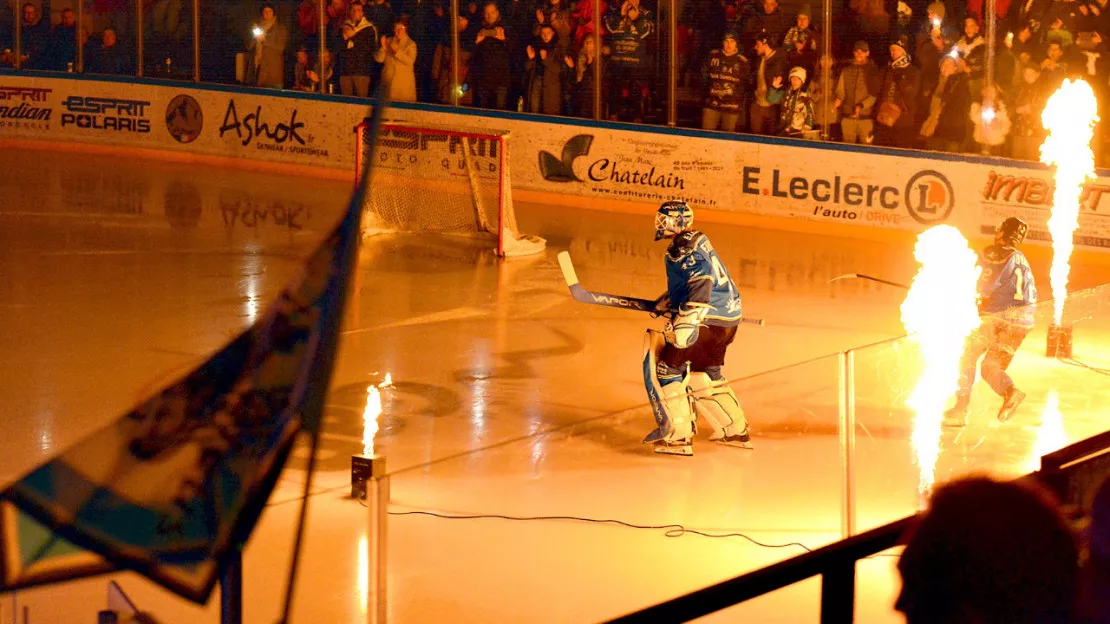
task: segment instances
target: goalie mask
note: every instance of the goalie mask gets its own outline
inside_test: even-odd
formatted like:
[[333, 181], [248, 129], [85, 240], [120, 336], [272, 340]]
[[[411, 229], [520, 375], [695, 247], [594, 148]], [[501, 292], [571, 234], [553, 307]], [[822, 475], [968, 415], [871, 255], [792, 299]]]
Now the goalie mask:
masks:
[[685, 201], [667, 201], [662, 204], [658, 210], [655, 220], [655, 242], [665, 237], [675, 235], [691, 227], [693, 223], [693, 210]]
[[997, 227], [995, 231], [995, 243], [1011, 247], [1015, 247], [1024, 241], [1028, 230], [1028, 226], [1026, 222], [1019, 218], [1015, 217], [1009, 217], [1001, 222]]

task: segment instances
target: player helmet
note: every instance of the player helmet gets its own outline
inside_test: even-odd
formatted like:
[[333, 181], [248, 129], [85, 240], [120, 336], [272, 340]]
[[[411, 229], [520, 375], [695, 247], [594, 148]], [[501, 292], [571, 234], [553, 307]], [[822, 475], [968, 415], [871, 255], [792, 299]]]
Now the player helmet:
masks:
[[655, 242], [669, 235], [676, 235], [692, 226], [694, 217], [692, 208], [684, 201], [665, 201], [658, 210], [655, 220]]
[[1023, 242], [1026, 236], [1028, 229], [1027, 223], [1021, 219], [1016, 217], [1009, 217], [1004, 220], [996, 227], [995, 234], [995, 240], [997, 244], [1003, 244], [1011, 247], [1015, 247]]

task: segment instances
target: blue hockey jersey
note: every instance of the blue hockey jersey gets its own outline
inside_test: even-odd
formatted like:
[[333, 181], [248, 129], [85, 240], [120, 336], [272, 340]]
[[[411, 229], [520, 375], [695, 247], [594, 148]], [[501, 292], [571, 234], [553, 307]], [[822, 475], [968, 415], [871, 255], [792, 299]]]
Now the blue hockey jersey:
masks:
[[665, 262], [668, 282], [668, 294], [672, 310], [679, 310], [686, 306], [702, 306], [710, 308], [704, 322], [709, 325], [730, 326], [737, 325], [741, 316], [741, 298], [735, 285], [709, 240], [703, 233], [693, 230], [688, 230], [676, 236], [668, 249]]
[[1034, 318], [1032, 304], [1036, 304], [1038, 295], [1031, 269], [1025, 256], [1015, 249], [998, 245], [992, 245], [981, 251], [979, 261], [982, 271], [979, 282], [980, 312], [984, 314], [993, 314], [1014, 310], [1006, 317], [1012, 322], [1027, 326], [1033, 326]]

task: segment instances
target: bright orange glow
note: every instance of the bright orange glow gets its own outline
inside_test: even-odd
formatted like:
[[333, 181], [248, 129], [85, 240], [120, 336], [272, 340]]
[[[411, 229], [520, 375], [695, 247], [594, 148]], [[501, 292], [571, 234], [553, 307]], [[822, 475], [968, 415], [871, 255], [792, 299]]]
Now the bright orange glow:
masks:
[[368, 539], [366, 535], [359, 537], [358, 548], [358, 554], [356, 592], [358, 596], [362, 615], [366, 615], [368, 611], [369, 581], [369, 554]]
[[379, 428], [379, 421], [382, 411], [382, 403], [380, 389], [393, 385], [391, 375], [387, 373], [383, 382], [376, 386], [372, 385], [367, 387], [367, 399], [363, 414], [364, 425], [363, 438], [363, 455], [374, 456], [374, 440]]
[[1062, 319], [1073, 248], [1073, 235], [1077, 228], [1081, 194], [1086, 180], [1094, 178], [1094, 159], [1091, 144], [1095, 124], [1098, 120], [1096, 98], [1090, 86], [1083, 80], [1067, 80], [1049, 99], [1042, 114], [1042, 120], [1047, 136], [1041, 147], [1041, 162], [1056, 166], [1052, 213], [1048, 225], [1053, 244], [1053, 258], [1050, 271], [1050, 280], [1054, 305], [1054, 323], [1059, 325]]
[[1032, 472], [1040, 468], [1040, 458], [1045, 455], [1054, 452], [1067, 445], [1069, 441], [1064, 426], [1063, 416], [1060, 408], [1057, 390], [1053, 387], [1049, 392], [1045, 407], [1042, 413], [1042, 419], [1037, 431], [1031, 455], [1025, 470]]
[[980, 271], [976, 253], [970, 249], [966, 239], [955, 227], [942, 225], [931, 228], [920, 235], [915, 248], [915, 258], [921, 266], [901, 307], [902, 324], [920, 349], [923, 365], [922, 373], [906, 404], [916, 412], [911, 440], [919, 470], [919, 491], [924, 494], [931, 490], [935, 479], [935, 469], [940, 449], [941, 423], [947, 401], [958, 389], [959, 363], [967, 337], [980, 325], [977, 303], [977, 283]]

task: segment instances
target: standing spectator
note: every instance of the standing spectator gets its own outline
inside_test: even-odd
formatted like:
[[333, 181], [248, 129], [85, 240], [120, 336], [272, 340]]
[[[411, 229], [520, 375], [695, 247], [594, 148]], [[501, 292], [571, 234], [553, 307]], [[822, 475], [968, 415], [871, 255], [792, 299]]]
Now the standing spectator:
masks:
[[1051, 41], [1047, 44], [1046, 51], [1046, 56], [1041, 62], [1041, 68], [1042, 72], [1041, 79], [1044, 84], [1046, 91], [1050, 93], [1058, 89], [1064, 80], [1068, 76], [1069, 70], [1068, 63], [1063, 60], [1064, 52], [1063, 47], [1059, 41]]
[[89, 73], [117, 75], [127, 75], [131, 73], [130, 64], [130, 56], [121, 50], [118, 44], [118, 40], [115, 30], [111, 28], [105, 28], [98, 41], [92, 39], [86, 47], [85, 71]]
[[820, 129], [822, 137], [827, 140], [835, 140], [834, 135], [838, 129], [839, 115], [839, 110], [836, 104], [836, 93], [837, 77], [834, 71], [835, 61], [831, 55], [823, 55], [818, 64], [817, 74], [810, 82], [811, 99], [814, 104], [814, 127]]
[[959, 71], [957, 61], [946, 54], [942, 59], [940, 69], [940, 80], [930, 102], [929, 114], [922, 127], [920, 132], [928, 149], [940, 151], [959, 152], [967, 139], [970, 107], [970, 92], [968, 88], [968, 73]]
[[759, 3], [760, 8], [745, 21], [743, 39], [746, 46], [754, 45], [755, 41], [761, 34], [765, 34], [770, 46], [777, 46], [782, 42], [790, 26], [788, 19], [779, 8], [779, 0], [763, 0]]
[[[786, 63], [788, 67], [800, 67], [806, 70], [806, 76], [813, 76], [816, 68], [817, 60], [817, 53], [816, 48], [812, 45], [813, 41], [810, 37], [808, 31], [801, 31], [792, 41], [791, 45], [784, 46], [786, 54]], [[808, 83], [802, 88], [808, 88]]]
[[755, 50], [759, 63], [755, 75], [753, 91], [754, 97], [750, 110], [750, 132], [757, 134], [776, 134], [779, 115], [778, 106], [769, 101], [768, 96], [771, 89], [775, 88], [776, 81], [781, 86], [786, 69], [785, 55], [772, 47], [770, 35], [762, 33], [756, 37]]
[[[28, 2], [22, 5], [20, 42], [21, 46], [21, 67], [25, 69], [47, 69], [49, 65], [49, 48], [50, 34], [49, 21], [41, 19], [37, 6]], [[7, 62], [14, 64], [14, 50]]]
[[982, 99], [972, 104], [970, 110], [970, 118], [973, 124], [973, 139], [980, 147], [980, 153], [984, 155], [1002, 155], [1002, 148], [1011, 129], [1011, 121], [1004, 101], [998, 97], [996, 87], [988, 85], [982, 88]]
[[783, 47], [788, 49], [792, 48], [799, 39], [804, 39], [808, 49], [816, 53], [818, 46], [816, 30], [812, 26], [810, 5], [804, 5], [799, 11], [796, 17], [795, 25], [788, 30], [783, 40]]
[[254, 78], [251, 82], [257, 86], [281, 89], [284, 85], [285, 49], [288, 39], [288, 33], [285, 27], [277, 22], [276, 13], [273, 5], [266, 3], [261, 10], [261, 22], [255, 25], [249, 51], [253, 53], [253, 64]]
[[542, 8], [537, 8], [535, 13], [536, 21], [532, 29], [532, 35], [538, 39], [541, 35], [540, 31], [545, 24], [552, 27], [555, 33], [555, 39], [560, 59], [564, 56], [573, 38], [573, 21], [570, 7], [561, 0], [546, 0]]
[[340, 90], [343, 95], [355, 95], [359, 97], [368, 97], [370, 89], [371, 73], [374, 51], [378, 41], [377, 30], [365, 17], [363, 5], [357, 1], [350, 5], [350, 17], [344, 25], [342, 33], [344, 43], [340, 53], [341, 72], [340, 81]]
[[474, 54], [471, 59], [470, 82], [474, 88], [474, 106], [480, 108], [507, 110], [509, 83], [511, 77], [511, 66], [509, 37], [501, 20], [500, 13], [495, 2], [490, 1], [486, 3], [483, 9], [484, 20], [475, 38]]
[[540, 36], [536, 44], [527, 46], [526, 79], [527, 108], [528, 112], [557, 115], [561, 112], [562, 102], [562, 71], [566, 56], [559, 53], [558, 34], [551, 23], [544, 23], [540, 29]]
[[814, 122], [814, 113], [810, 95], [802, 88], [807, 78], [805, 69], [798, 67], [793, 67], [789, 74], [789, 86], [787, 90], [782, 89], [782, 77], [777, 78], [768, 96], [768, 100], [780, 105], [780, 114], [777, 124], [777, 134], [784, 136], [802, 137], [812, 130]]
[[983, 85], [985, 74], [986, 43], [980, 32], [978, 21], [973, 17], [969, 17], [964, 20], [964, 36], [959, 39], [955, 45], [961, 70], [968, 74], [970, 93], [978, 94]]
[[910, 64], [910, 57], [906, 49], [909, 45], [907, 37], [903, 35], [890, 45], [891, 60], [882, 77], [877, 99], [876, 123], [874, 127], [875, 141], [878, 145], [909, 148], [915, 139], [919, 126], [915, 125], [917, 96], [919, 81], [917, 68]]
[[626, 121], [639, 121], [643, 118], [642, 100], [647, 63], [647, 39], [653, 32], [653, 23], [651, 13], [640, 6], [640, 0], [623, 0], [619, 14], [610, 14], [607, 18], [607, 27], [610, 32], [610, 56], [608, 60], [610, 96], [610, 118]]
[[592, 36], [583, 40], [574, 67], [574, 83], [572, 89], [572, 114], [584, 118], [594, 118], [594, 113], [595, 70], [593, 65], [599, 61], [595, 42]]
[[1039, 147], [1043, 142], [1045, 136], [1041, 116], [1047, 97], [1041, 77], [1041, 71], [1037, 65], [1031, 63], [1024, 66], [1022, 72], [1022, 84], [1014, 101], [1015, 120], [1013, 126], [1012, 157], [1017, 159], [1039, 161]]
[[739, 39], [735, 31], [729, 31], [723, 38], [721, 49], [712, 51], [707, 59], [705, 72], [708, 78], [708, 92], [703, 110], [702, 128], [706, 130], [715, 130], [719, 127], [726, 132], [734, 132], [741, 116], [744, 99], [744, 86], [750, 82], [749, 74], [750, 70], [749, 63], [746, 57], [739, 53]]
[[384, 65], [381, 75], [390, 100], [412, 102], [416, 101], [416, 83], [414, 67], [418, 54], [417, 44], [408, 36], [407, 27], [399, 21], [393, 25], [393, 37], [381, 37], [381, 46], [375, 56], [375, 60]]
[[837, 82], [835, 106], [840, 110], [843, 143], [871, 143], [873, 135], [872, 110], [876, 100], [877, 71], [870, 59], [869, 43], [861, 40], [856, 42], [853, 51], [853, 62], [842, 70]]
[[49, 39], [49, 49], [48, 53], [50, 66], [49, 68], [58, 71], [75, 71], [77, 58], [78, 32], [76, 24], [76, 16], [73, 10], [68, 7], [62, 10], [60, 23], [54, 27]]

